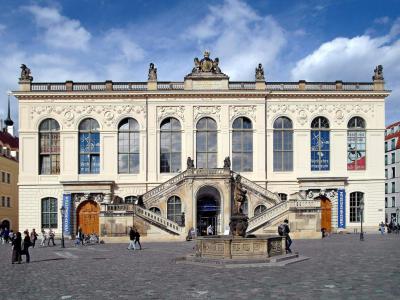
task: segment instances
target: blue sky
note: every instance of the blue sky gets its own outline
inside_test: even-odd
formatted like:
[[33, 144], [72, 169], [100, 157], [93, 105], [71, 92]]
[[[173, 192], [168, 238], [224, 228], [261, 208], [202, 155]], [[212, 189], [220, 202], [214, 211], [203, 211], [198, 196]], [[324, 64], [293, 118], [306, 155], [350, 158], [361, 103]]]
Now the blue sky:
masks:
[[[116, 81], [146, 81], [148, 64], [153, 61], [158, 69], [159, 81], [181, 80], [191, 70], [194, 56], [200, 57], [205, 49], [211, 50], [211, 57], [219, 57], [221, 69], [234, 80], [253, 80], [255, 67], [260, 61], [264, 65], [267, 81], [297, 81], [301, 79], [312, 81], [370, 81], [375, 66], [382, 63], [387, 87], [393, 91], [386, 104], [386, 124], [400, 120], [400, 0], [370, 1], [340, 0], [330, 1], [318, 0], [300, 1], [278, 0], [249, 1], [239, 0], [201, 1], [109, 0], [97, 1], [93, 0], [37, 1], [0, 0], [0, 116], [5, 118], [7, 91], [17, 89], [20, 63], [25, 63], [31, 68], [34, 81], [40, 82], [73, 80], [78, 81], [103, 81], [109, 79]], [[17, 104], [13, 101], [12, 116], [17, 120]]]

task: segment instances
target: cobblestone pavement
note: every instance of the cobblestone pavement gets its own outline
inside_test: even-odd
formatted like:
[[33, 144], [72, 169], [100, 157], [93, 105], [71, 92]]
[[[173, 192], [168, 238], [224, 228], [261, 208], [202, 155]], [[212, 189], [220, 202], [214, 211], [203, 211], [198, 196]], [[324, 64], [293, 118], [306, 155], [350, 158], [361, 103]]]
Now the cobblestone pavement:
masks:
[[70, 242], [65, 249], [60, 249], [59, 243], [54, 247], [36, 248], [31, 250], [31, 264], [11, 265], [11, 247], [7, 245], [0, 245], [0, 299], [203, 299], [386, 299], [400, 299], [400, 235], [367, 235], [364, 242], [360, 242], [357, 235], [333, 235], [323, 240], [296, 240], [291, 248], [312, 259], [298, 263], [281, 267], [223, 269], [181, 264], [175, 264], [174, 259], [192, 252], [194, 242], [143, 243], [143, 251], [127, 251], [127, 244], [107, 244], [74, 248]]

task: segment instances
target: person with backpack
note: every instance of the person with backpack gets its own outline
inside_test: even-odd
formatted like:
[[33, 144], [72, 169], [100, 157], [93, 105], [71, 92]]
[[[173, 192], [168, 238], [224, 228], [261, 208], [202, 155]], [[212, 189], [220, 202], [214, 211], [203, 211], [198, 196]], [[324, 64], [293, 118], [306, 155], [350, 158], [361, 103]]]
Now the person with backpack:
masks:
[[130, 250], [132, 249], [135, 250], [135, 235], [136, 237], [135, 230], [132, 228], [134, 227], [130, 227], [129, 235], [130, 239], [130, 241], [127, 249]]
[[38, 237], [38, 235], [35, 230], [36, 229], [32, 229], [32, 231], [30, 235], [31, 242], [32, 244], [32, 248], [36, 247], [35, 246], [36, 241]]
[[52, 246], [55, 246], [56, 245], [54, 241], [55, 235], [52, 229], [49, 230], [48, 246], [50, 246], [50, 241], [52, 242]]
[[278, 226], [278, 234], [285, 237], [286, 249], [286, 253], [292, 253], [290, 247], [292, 243], [292, 241], [289, 235], [290, 231], [288, 219], [285, 219], [283, 223]]

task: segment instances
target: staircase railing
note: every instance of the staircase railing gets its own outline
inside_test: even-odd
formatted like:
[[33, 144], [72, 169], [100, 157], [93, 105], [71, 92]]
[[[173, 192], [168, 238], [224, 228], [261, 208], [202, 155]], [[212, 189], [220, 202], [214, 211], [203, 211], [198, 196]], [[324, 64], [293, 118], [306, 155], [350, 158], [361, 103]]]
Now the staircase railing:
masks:
[[156, 225], [157, 225], [163, 229], [171, 232], [178, 235], [182, 234], [183, 230], [181, 226], [180, 226], [175, 222], [163, 217], [158, 214], [151, 211], [143, 208], [139, 206], [135, 205], [135, 208], [134, 208], [136, 215], [145, 219]]
[[266, 224], [290, 209], [309, 209], [313, 208], [317, 209], [320, 208], [320, 200], [288, 200], [290, 201], [285, 201], [278, 204], [268, 209], [260, 214], [249, 219], [248, 224], [247, 232], [249, 233], [253, 231]]
[[187, 171], [187, 170], [175, 176], [163, 183], [154, 188], [142, 195], [144, 205], [147, 207], [151, 199], [159, 195], [169, 188], [176, 185], [179, 182], [183, 180]]
[[[277, 204], [277, 203], [281, 202], [281, 201], [278, 195], [268, 190], [248, 179], [244, 177], [240, 174], [241, 178], [241, 182], [245, 188], [251, 190], [258, 195], [259, 195], [270, 200], [271, 200]], [[232, 172], [233, 174], [237, 175], [239, 174], [233, 171]]]

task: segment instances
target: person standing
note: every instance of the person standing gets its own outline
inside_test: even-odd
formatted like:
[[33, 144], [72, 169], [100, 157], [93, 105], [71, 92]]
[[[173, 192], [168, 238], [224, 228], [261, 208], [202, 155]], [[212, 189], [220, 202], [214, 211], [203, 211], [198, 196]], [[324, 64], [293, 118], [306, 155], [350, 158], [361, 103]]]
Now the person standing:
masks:
[[29, 235], [29, 231], [27, 230], [25, 230], [24, 233], [25, 237], [24, 235], [23, 247], [22, 254], [26, 255], [26, 263], [30, 263], [30, 259], [29, 248], [32, 244], [31, 243], [31, 239]]
[[130, 241], [127, 249], [130, 250], [135, 250], [135, 238], [136, 234], [133, 228], [134, 227], [130, 227], [129, 235], [130, 237]]
[[84, 235], [80, 226], [78, 228], [78, 238], [82, 246], [84, 245]]
[[12, 263], [13, 265], [16, 261], [19, 265], [21, 262], [21, 244], [22, 242], [21, 233], [17, 231], [15, 239], [12, 242], [13, 251], [12, 252]]
[[5, 243], [8, 243], [9, 239], [9, 232], [8, 228], [5, 228], [3, 234], [3, 238]]
[[290, 247], [292, 243], [292, 241], [289, 234], [290, 233], [290, 229], [288, 223], [288, 219], [285, 219], [283, 223], [278, 227], [278, 234], [285, 237], [286, 251], [286, 253], [292, 253]]
[[36, 247], [35, 246], [35, 245], [38, 235], [33, 227], [31, 234], [30, 235], [31, 242], [32, 244], [32, 248]]
[[384, 225], [383, 220], [379, 225], [379, 230], [381, 233], [381, 235], [384, 235], [385, 231], [385, 223]]
[[207, 235], [213, 235], [213, 226], [210, 224], [207, 228]]
[[135, 246], [137, 242], [140, 248], [139, 249], [139, 250], [143, 250], [142, 249], [140, 241], [140, 234], [138, 230], [135, 230]]
[[54, 239], [55, 235], [53, 231], [52, 232], [52, 228], [51, 230], [50, 228], [48, 242], [48, 246], [50, 246], [50, 241], [52, 241], [52, 246], [55, 246], [56, 245]]
[[43, 228], [41, 231], [40, 239], [41, 238], [40, 246], [43, 246], [41, 247], [45, 246], [45, 243], [47, 239], [47, 234]]

